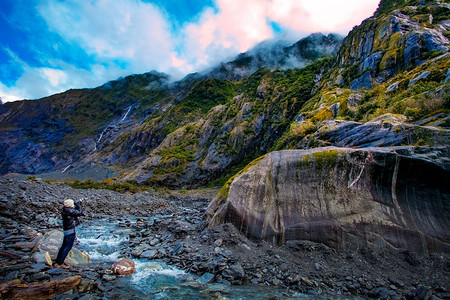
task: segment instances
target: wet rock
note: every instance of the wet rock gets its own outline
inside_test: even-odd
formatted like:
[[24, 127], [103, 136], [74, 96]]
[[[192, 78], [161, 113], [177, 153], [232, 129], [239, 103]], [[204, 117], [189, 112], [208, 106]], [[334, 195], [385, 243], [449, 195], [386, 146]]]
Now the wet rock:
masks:
[[321, 269], [321, 267], [319, 263], [315, 263], [315, 269], [318, 271], [322, 270]]
[[52, 266], [52, 260], [50, 255], [49, 252], [45, 251], [46, 252], [34, 252], [32, 255], [33, 260], [37, 263], [45, 263], [50, 266]]
[[0, 251], [0, 255], [3, 256], [8, 257], [12, 259], [20, 259], [22, 257], [19, 253], [11, 251], [1, 250]]
[[1, 292], [2, 298], [9, 299], [49, 299], [54, 297], [64, 292], [71, 290], [77, 286], [78, 286], [82, 279], [81, 276], [76, 275], [61, 279], [56, 279], [48, 282], [38, 283], [28, 283], [24, 281], [18, 279], [2, 284], [1, 288]]
[[172, 251], [173, 256], [174, 255], [177, 255], [181, 253], [183, 249], [183, 242], [180, 242], [176, 244]]
[[129, 258], [126, 258], [126, 257], [118, 261], [114, 262], [111, 268], [114, 274], [119, 275], [129, 275], [133, 273], [135, 269], [135, 265], [134, 261]]
[[98, 297], [88, 294], [82, 296], [78, 299], [81, 300], [96, 300], [97, 298]]
[[301, 277], [300, 279], [303, 284], [307, 285], [312, 286], [314, 285], [313, 281], [309, 280], [311, 279], [305, 277]]
[[34, 246], [35, 248], [36, 243], [34, 242], [16, 242], [14, 245], [15, 248], [18, 249], [26, 250], [27, 249], [31, 250]]
[[211, 273], [207, 273], [209, 272], [205, 273], [199, 278], [197, 280], [198, 283], [203, 284], [211, 283], [213, 280], [215, 275]]
[[50, 217], [49, 219], [48, 217], [47, 224], [50, 226], [58, 226], [58, 219], [53, 217]]
[[300, 275], [296, 275], [293, 277], [288, 278], [288, 281], [289, 285], [293, 285], [299, 283], [301, 281], [301, 277]]
[[31, 265], [31, 268], [39, 271], [42, 271], [43, 269], [49, 267], [46, 264], [42, 263], [39, 263]]
[[19, 274], [20, 274], [18, 270], [15, 270], [10, 272], [3, 278], [2, 282], [6, 282], [11, 281], [18, 278]]
[[249, 251], [251, 250], [251, 247], [245, 243], [244, 244], [243, 242], [242, 247]]
[[156, 238], [154, 240], [153, 238], [150, 242], [150, 246], [155, 246], [159, 244], [160, 242], [160, 240]]
[[373, 288], [373, 289], [369, 291], [368, 296], [374, 298], [387, 299], [389, 290], [383, 287], [376, 287], [378, 288]]
[[156, 250], [148, 250], [141, 253], [140, 258], [147, 259], [153, 259], [157, 257], [158, 255], [158, 251]]
[[276, 278], [275, 277], [272, 281], [272, 284], [276, 286], [282, 285], [282, 281]]
[[427, 300], [431, 298], [432, 296], [432, 292], [431, 288], [427, 287], [423, 285], [419, 285], [414, 291], [413, 293], [414, 299], [421, 300]]
[[102, 280], [108, 282], [110, 282], [116, 279], [116, 276], [107, 274], [105, 274], [102, 276]]
[[245, 272], [242, 266], [239, 262], [236, 263], [231, 265], [226, 269], [222, 271], [222, 275], [226, 278], [228, 278], [232, 280], [239, 279], [241, 279], [245, 277]]
[[50, 279], [52, 277], [47, 273], [39, 272], [39, 273], [31, 275], [30, 278], [30, 280], [34, 282], [37, 281], [42, 281]]
[[50, 275], [54, 276], [63, 274], [65, 272], [61, 269], [57, 268], [54, 268], [49, 270], [46, 272]]
[[140, 257], [144, 251], [144, 248], [142, 247], [137, 247], [133, 249], [131, 253], [134, 257]]
[[78, 293], [85, 293], [89, 291], [93, 290], [97, 288], [98, 284], [96, 281], [92, 280], [87, 280], [83, 279], [81, 283], [79, 284], [78, 289]]
[[394, 285], [399, 288], [403, 288], [405, 285], [402, 281], [395, 278], [390, 277], [389, 276], [388, 281]]

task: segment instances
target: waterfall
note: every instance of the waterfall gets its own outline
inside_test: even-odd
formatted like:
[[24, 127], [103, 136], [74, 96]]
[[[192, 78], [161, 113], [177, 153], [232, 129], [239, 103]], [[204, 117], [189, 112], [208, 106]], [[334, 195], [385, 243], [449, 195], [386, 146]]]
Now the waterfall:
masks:
[[70, 164], [65, 168], [63, 169], [61, 173], [65, 173], [69, 168], [70, 166], [71, 168], [71, 164]]
[[126, 113], [125, 114], [121, 120], [122, 121], [124, 121], [130, 112], [133, 107], [134, 106], [129, 106]]
[[95, 144], [94, 150], [92, 151], [96, 151], [97, 150], [97, 146], [100, 142], [107, 130], [111, 128], [109, 127], [115, 127], [113, 126], [124, 121], [128, 116], [134, 106], [135, 105], [130, 105], [132, 106], [127, 107], [126, 111], [122, 118], [118, 121], [114, 121], [107, 126], [105, 128], [101, 133]]
[[100, 142], [104, 134], [109, 128], [111, 125], [111, 124], [107, 126], [101, 133], [95, 144], [94, 150], [92, 151], [96, 151], [97, 150], [97, 146]]

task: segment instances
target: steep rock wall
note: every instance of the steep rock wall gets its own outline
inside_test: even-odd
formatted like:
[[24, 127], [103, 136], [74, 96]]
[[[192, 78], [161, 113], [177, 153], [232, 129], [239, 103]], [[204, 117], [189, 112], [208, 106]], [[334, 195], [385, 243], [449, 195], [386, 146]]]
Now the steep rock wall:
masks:
[[308, 150], [288, 150], [269, 153], [254, 163], [228, 183], [209, 205], [207, 215], [211, 227], [224, 222], [231, 222], [247, 236], [256, 239], [270, 240], [276, 243], [282, 243], [288, 240], [309, 240], [323, 243], [340, 250], [357, 248], [365, 246], [377, 248], [392, 247], [406, 249], [422, 253], [441, 251], [450, 252], [449, 215], [450, 183], [448, 156], [438, 159], [433, 157], [433, 153], [416, 154], [417, 148], [405, 147], [354, 149], [330, 147]]
[[358, 67], [351, 70], [353, 75], [350, 84], [351, 90], [357, 90], [363, 88], [371, 88], [376, 84], [385, 82], [400, 72], [412, 69], [422, 64], [431, 58], [448, 53], [449, 47], [449, 40], [445, 34], [449, 29], [449, 23], [444, 12], [448, 15], [448, 5], [437, 0], [432, 4], [424, 2], [417, 6], [409, 6], [367, 19], [359, 26], [355, 27], [344, 40], [342, 45], [337, 55], [337, 60], [340, 66], [351, 66]]

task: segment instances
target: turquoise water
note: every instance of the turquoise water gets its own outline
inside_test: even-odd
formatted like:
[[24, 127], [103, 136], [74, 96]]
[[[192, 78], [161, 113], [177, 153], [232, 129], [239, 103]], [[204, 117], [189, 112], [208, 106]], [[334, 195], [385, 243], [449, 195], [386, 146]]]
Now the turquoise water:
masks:
[[[197, 282], [198, 275], [191, 274], [159, 260], [134, 259], [136, 270], [132, 275], [119, 277], [111, 282], [114, 286], [114, 293], [107, 298], [116, 299], [229, 299], [284, 299], [293, 298], [286, 295], [286, 291], [268, 287], [255, 285], [231, 286], [215, 283], [202, 285]], [[85, 222], [78, 227], [77, 232], [80, 243], [77, 247], [89, 254], [94, 264], [100, 264], [111, 263], [122, 258], [120, 248], [128, 243], [128, 235], [132, 232], [130, 228], [119, 226], [119, 222], [111, 222], [104, 219]], [[295, 298], [310, 298], [302, 294], [296, 294]], [[131, 220], [134, 225], [136, 220]]]

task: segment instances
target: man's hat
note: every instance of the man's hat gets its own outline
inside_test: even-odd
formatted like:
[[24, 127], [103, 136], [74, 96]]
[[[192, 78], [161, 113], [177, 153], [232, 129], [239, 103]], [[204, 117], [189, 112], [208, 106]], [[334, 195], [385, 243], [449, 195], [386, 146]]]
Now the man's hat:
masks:
[[74, 201], [71, 199], [67, 199], [65, 200], [64, 201], [64, 206], [70, 208], [74, 208]]

